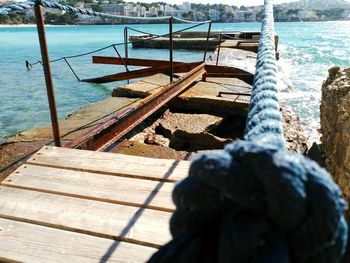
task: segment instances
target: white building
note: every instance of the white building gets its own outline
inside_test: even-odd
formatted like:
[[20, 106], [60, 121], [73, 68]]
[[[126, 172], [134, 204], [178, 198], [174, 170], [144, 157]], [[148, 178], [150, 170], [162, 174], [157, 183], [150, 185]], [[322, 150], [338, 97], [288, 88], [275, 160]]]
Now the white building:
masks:
[[124, 15], [124, 5], [122, 4], [103, 4], [102, 6], [101, 4], [102, 10], [102, 12], [114, 14], [119, 15]]
[[160, 4], [158, 6], [159, 11], [160, 11], [164, 12], [165, 10], [165, 6]]
[[212, 9], [210, 9], [209, 12], [209, 18], [214, 21], [219, 20], [221, 17], [221, 13], [219, 11]]
[[152, 16], [158, 16], [158, 10], [159, 12], [158, 8], [153, 6], [154, 7], [150, 7], [149, 10], [149, 15]]
[[173, 12], [175, 10], [172, 6], [168, 5], [165, 5], [164, 10], [166, 12]]
[[124, 5], [124, 9], [123, 12], [124, 10], [124, 15], [127, 16], [132, 16], [133, 8], [131, 5]]
[[140, 5], [136, 5], [134, 8], [134, 13], [135, 11], [137, 15], [135, 16], [140, 17], [145, 17], [146, 12], [146, 8], [145, 7]]
[[166, 12], [165, 13], [166, 16], [171, 16], [182, 19], [185, 16], [183, 15], [188, 13], [189, 12], [182, 10], [175, 10]]

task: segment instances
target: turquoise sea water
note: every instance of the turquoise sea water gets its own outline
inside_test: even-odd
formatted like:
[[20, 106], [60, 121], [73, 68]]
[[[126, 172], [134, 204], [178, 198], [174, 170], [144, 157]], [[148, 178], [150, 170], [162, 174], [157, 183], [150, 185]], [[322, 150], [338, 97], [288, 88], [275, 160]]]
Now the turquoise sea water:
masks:
[[[300, 114], [305, 128], [309, 131], [315, 130], [318, 126], [320, 92], [322, 81], [327, 77], [327, 69], [333, 65], [344, 67], [350, 66], [350, 21], [344, 22], [286, 23], [276, 23], [276, 30], [280, 37], [281, 62], [284, 68], [289, 74], [295, 89], [291, 94], [284, 94], [283, 99], [291, 107]], [[25, 60], [36, 61], [40, 59], [39, 47], [36, 28], [14, 28], [0, 28], [0, 139], [14, 134], [20, 131], [50, 123], [45, 86], [41, 65], [34, 66], [32, 70], [27, 71], [25, 67]], [[115, 43], [122, 43], [124, 25], [106, 26], [62, 26], [48, 27], [47, 32], [50, 55], [51, 59], [82, 53]], [[80, 107], [110, 96], [111, 91], [115, 86], [124, 82], [100, 85], [78, 82], [63, 61], [51, 64], [54, 80], [59, 117], [63, 118], [71, 112]], [[99, 65], [91, 65], [91, 55], [69, 60], [81, 78], [86, 78], [123, 71], [123, 66]], [[160, 50], [130, 49], [130, 57], [165, 59], [169, 58], [167, 50]], [[260, 30], [260, 23], [242, 23], [240, 24], [213, 24], [213, 30]], [[193, 61], [202, 59], [202, 52], [175, 51], [175, 60]], [[167, 33], [168, 25], [162, 25], [133, 25], [132, 27], [157, 34]], [[97, 54], [104, 55], [115, 55], [115, 51], [111, 48]], [[181, 29], [189, 25], [176, 25], [175, 29]], [[203, 26], [197, 29], [205, 31], [207, 27]], [[123, 55], [123, 49], [121, 45], [120, 50]]]

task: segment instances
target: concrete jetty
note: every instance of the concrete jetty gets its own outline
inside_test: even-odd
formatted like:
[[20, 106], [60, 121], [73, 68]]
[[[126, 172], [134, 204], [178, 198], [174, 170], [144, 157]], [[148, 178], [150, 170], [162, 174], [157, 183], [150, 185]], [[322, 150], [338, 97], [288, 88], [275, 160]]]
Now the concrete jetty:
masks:
[[[260, 32], [243, 32], [221, 31], [212, 31], [208, 36], [207, 32], [189, 31], [191, 32], [181, 32], [173, 35], [173, 49], [200, 50], [205, 50], [207, 47], [209, 51], [213, 51], [220, 46], [224, 48], [229, 48], [250, 51], [257, 53], [258, 49], [258, 45], [260, 38]], [[133, 48], [146, 48], [169, 49], [169, 36], [164, 36], [160, 37], [152, 34], [142, 34], [138, 35], [132, 35], [128, 38], [132, 43]], [[279, 39], [277, 34], [275, 37], [276, 57], [279, 58], [278, 47], [278, 43]]]
[[[242, 137], [245, 124], [245, 120], [250, 98], [251, 85], [241, 80], [234, 78], [222, 78], [208, 77], [205, 81], [199, 78], [192, 87], [173, 100], [160, 112], [145, 122], [131, 135], [110, 151], [114, 152], [155, 158], [186, 159], [190, 158], [193, 152], [204, 150], [219, 149], [228, 143]], [[118, 87], [113, 92], [112, 97], [79, 109], [60, 121], [61, 135], [64, 135], [63, 142], [68, 142], [104, 121], [112, 115], [122, 111], [127, 107], [131, 107], [141, 99], [151, 94], [169, 82], [169, 77], [164, 74], [159, 74], [144, 78], [136, 82]], [[10, 138], [0, 145], [0, 167], [4, 167], [49, 143], [52, 139], [52, 132], [51, 127], [41, 127], [22, 132]], [[248, 71], [252, 71], [256, 56], [254, 52], [242, 51], [238, 52], [234, 49], [222, 48], [219, 60], [219, 64], [230, 66], [239, 66]], [[300, 152], [305, 151], [299, 120], [284, 110], [286, 138], [289, 149]], [[170, 129], [166, 119], [172, 120], [179, 129]], [[216, 51], [207, 63], [214, 64], [217, 55]], [[13, 170], [15, 166], [0, 175], [0, 180]], [[182, 123], [192, 123], [192, 127], [179, 125]], [[203, 127], [199, 132], [194, 126]], [[252, 65], [250, 69], [243, 66], [248, 64]], [[206, 141], [206, 145], [199, 143]], [[234, 60], [236, 65], [231, 64]], [[180, 77], [181, 73], [175, 76]]]

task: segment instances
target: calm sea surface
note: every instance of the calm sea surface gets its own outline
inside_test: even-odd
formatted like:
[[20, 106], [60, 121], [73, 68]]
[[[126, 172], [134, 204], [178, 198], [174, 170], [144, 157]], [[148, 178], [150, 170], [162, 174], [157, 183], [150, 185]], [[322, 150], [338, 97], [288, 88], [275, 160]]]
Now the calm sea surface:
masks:
[[[315, 131], [318, 127], [320, 93], [322, 81], [327, 77], [327, 69], [335, 64], [344, 67], [350, 67], [350, 22], [287, 23], [276, 23], [276, 30], [280, 37], [281, 62], [295, 87], [294, 91], [289, 94], [283, 94], [283, 100], [301, 116], [305, 128], [310, 132]], [[35, 66], [28, 72], [25, 67], [25, 60], [32, 62], [39, 60], [40, 56], [36, 28], [0, 28], [0, 141], [20, 131], [50, 123], [43, 73], [40, 65]], [[47, 27], [47, 33], [51, 59], [82, 53], [123, 41], [123, 25], [115, 26], [63, 26]], [[59, 114], [59, 118], [63, 118], [68, 114], [78, 108], [110, 96], [111, 90], [117, 85], [125, 84], [124, 82], [102, 85], [79, 83], [63, 61], [52, 64], [52, 68]], [[123, 70], [122, 66], [98, 65], [91, 64], [91, 55], [69, 60], [81, 79], [112, 73]], [[164, 50], [147, 50], [143, 49], [135, 50], [130, 49], [130, 57], [162, 59], [168, 59], [168, 52]], [[213, 30], [235, 30], [239, 31], [260, 30], [260, 23], [242, 23], [240, 24], [213, 24]], [[193, 61], [202, 59], [202, 52], [175, 51], [175, 60]], [[168, 25], [133, 25], [132, 27], [157, 34], [167, 33]], [[115, 51], [111, 48], [96, 54], [103, 55], [115, 55]], [[175, 29], [182, 29], [189, 25], [176, 25]], [[205, 25], [193, 30], [206, 30]], [[120, 50], [123, 55], [123, 49], [121, 45]]]

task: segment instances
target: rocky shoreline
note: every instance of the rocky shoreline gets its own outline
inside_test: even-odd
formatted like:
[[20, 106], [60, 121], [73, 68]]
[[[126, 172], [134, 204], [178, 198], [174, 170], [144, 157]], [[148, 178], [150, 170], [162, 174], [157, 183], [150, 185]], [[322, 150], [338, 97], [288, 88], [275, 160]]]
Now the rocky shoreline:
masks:
[[[350, 203], [350, 68], [341, 70], [339, 67], [334, 67], [329, 70], [329, 75], [322, 87], [321, 118], [321, 131], [322, 135], [321, 139], [323, 156], [325, 160], [326, 167], [342, 190], [344, 196], [348, 203]], [[350, 213], [348, 210], [348, 215], [350, 219]]]

